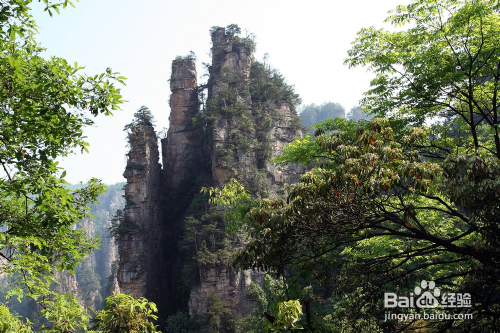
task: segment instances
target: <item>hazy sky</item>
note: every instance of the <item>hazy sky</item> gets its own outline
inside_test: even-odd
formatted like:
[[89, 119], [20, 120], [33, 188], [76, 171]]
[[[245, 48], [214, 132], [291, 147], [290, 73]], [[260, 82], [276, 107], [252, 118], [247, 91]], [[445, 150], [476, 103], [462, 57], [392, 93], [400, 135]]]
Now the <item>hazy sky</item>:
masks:
[[200, 83], [205, 81], [202, 63], [209, 62], [210, 37], [209, 30], [211, 26], [226, 26], [235, 22], [242, 28], [242, 35], [253, 33], [257, 44], [256, 59], [261, 59], [265, 53], [269, 54], [268, 62], [283, 74], [303, 100], [303, 104], [331, 102], [340, 103], [347, 111], [358, 103], [373, 76], [363, 68], [350, 69], [342, 63], [352, 42], [361, 28], [370, 26], [387, 27], [384, 23], [388, 11], [407, 2], [392, 0], [356, 0], [346, 1], [324, 0], [244, 0], [217, 1], [199, 0], [180, 1], [160, 0], [83, 0], [75, 3], [75, 8], [70, 7], [51, 17], [36, 5], [32, 12], [41, 30], [37, 39], [47, 50], [47, 55], [55, 55], [84, 66], [86, 74], [98, 74], [110, 67], [128, 79], [121, 92], [127, 102], [113, 117], [95, 117], [95, 126], [86, 130], [90, 153], [78, 154], [64, 159], [61, 164], [67, 171], [66, 179], [71, 183], [84, 182], [94, 176], [109, 184], [125, 181], [122, 175], [125, 167], [126, 142], [123, 127], [132, 120], [134, 112], [142, 105], [149, 107], [155, 116], [157, 131], [168, 126], [171, 61], [178, 55], [187, 55], [191, 49], [198, 57], [197, 65]]

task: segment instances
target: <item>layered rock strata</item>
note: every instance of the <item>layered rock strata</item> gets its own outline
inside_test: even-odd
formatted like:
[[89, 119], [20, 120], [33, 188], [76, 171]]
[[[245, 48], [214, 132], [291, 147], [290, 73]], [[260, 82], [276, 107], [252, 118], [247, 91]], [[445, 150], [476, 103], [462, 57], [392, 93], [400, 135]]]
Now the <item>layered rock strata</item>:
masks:
[[[300, 169], [298, 165], [292, 165], [281, 167], [269, 162], [269, 160], [259, 161], [255, 147], [251, 145], [245, 146], [245, 142], [236, 146], [231, 136], [235, 130], [246, 130], [241, 128], [241, 116], [225, 116], [214, 121], [212, 127], [211, 147], [212, 171], [214, 183], [221, 187], [231, 177], [236, 177], [243, 181], [252, 182], [259, 174], [264, 176], [263, 181], [269, 185], [269, 196], [276, 197], [285, 183], [297, 181]], [[249, 90], [250, 76], [253, 59], [250, 46], [240, 39], [236, 40], [233, 35], [226, 33], [224, 28], [217, 28], [212, 35], [212, 63], [208, 88], [208, 102], [217, 100], [222, 106], [227, 107], [226, 101], [220, 98], [226, 90], [231, 89], [237, 92], [234, 103], [240, 103], [238, 107], [242, 108], [246, 105], [248, 116], [252, 116], [252, 103]], [[251, 282], [262, 284], [262, 273], [250, 270], [239, 272], [224, 264], [217, 267], [208, 267], [200, 269], [200, 284], [191, 290], [189, 305], [190, 315], [201, 314], [207, 311], [208, 296], [214, 293], [221, 294], [224, 305], [235, 313], [247, 316], [256, 305], [253, 299], [247, 296], [248, 288]], [[275, 115], [271, 115], [272, 123], [264, 135], [270, 143], [271, 158], [282, 153], [284, 145], [293, 141], [294, 137], [301, 137], [301, 131], [292, 127], [292, 113], [289, 106], [283, 103], [274, 111]], [[256, 131], [248, 131], [247, 140], [259, 143]], [[221, 156], [217, 151], [229, 146], [233, 147], [234, 151]]]
[[170, 82], [171, 95], [170, 98], [170, 108], [171, 110], [169, 120], [170, 123], [166, 138], [162, 140], [162, 161], [165, 172], [165, 181], [167, 190], [177, 187], [188, 175], [193, 174], [195, 167], [191, 161], [192, 150], [198, 148], [193, 146], [193, 129], [192, 120], [199, 110], [199, 103], [197, 91], [197, 76], [194, 58], [180, 58], [172, 62], [172, 72]]
[[200, 285], [191, 290], [189, 304], [189, 313], [192, 318], [195, 314], [200, 315], [208, 311], [208, 299], [211, 294], [220, 294], [223, 305], [234, 313], [242, 315], [243, 317], [248, 316], [257, 305], [256, 301], [252, 298], [247, 296], [248, 289], [251, 283], [263, 284], [263, 277], [262, 273], [252, 270], [238, 271], [226, 265], [221, 265], [217, 267], [205, 267], [200, 269]]
[[159, 155], [156, 135], [151, 123], [147, 122], [134, 126], [129, 136], [130, 150], [124, 177], [128, 180], [125, 189], [125, 196], [126, 202], [123, 219], [120, 224], [118, 243], [119, 255], [120, 259], [117, 276], [121, 293], [131, 294], [135, 297], [151, 296], [160, 277], [158, 271], [162, 262], [160, 245], [162, 234], [162, 230], [160, 214], [161, 186], [161, 166], [159, 162]]

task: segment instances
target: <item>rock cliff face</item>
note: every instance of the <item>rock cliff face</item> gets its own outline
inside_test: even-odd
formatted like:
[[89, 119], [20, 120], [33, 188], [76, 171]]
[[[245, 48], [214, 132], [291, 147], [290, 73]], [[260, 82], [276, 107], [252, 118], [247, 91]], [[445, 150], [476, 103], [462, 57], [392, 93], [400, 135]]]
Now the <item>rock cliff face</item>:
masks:
[[[155, 133], [151, 126], [141, 125], [134, 127], [130, 139], [130, 151], [125, 176], [127, 180], [125, 191], [127, 201], [121, 226], [123, 233], [118, 237], [119, 261], [118, 279], [121, 291], [136, 296], [144, 296], [158, 303], [161, 317], [188, 305], [190, 315], [201, 314], [207, 311], [208, 297], [214, 293], [221, 294], [224, 306], [246, 317], [257, 304], [247, 294], [250, 283], [262, 283], [262, 274], [251, 270], [237, 272], [223, 260], [212, 260], [210, 264], [195, 263], [196, 283], [190, 287], [188, 298], [182, 298], [181, 275], [184, 265], [180, 241], [187, 217], [202, 204], [200, 214], [209, 214], [208, 204], [197, 196], [201, 186], [221, 186], [234, 176], [239, 179], [257, 196], [276, 196], [286, 182], [293, 182], [298, 176], [298, 168], [294, 166], [277, 167], [268, 160], [281, 153], [285, 145], [301, 134], [292, 100], [288, 95], [294, 95], [291, 87], [287, 86], [279, 75], [263, 65], [254, 63], [253, 54], [253, 42], [247, 38], [239, 38], [220, 27], [212, 32], [212, 61], [208, 83], [202, 87], [197, 86], [195, 62], [189, 57], [175, 59], [172, 65], [169, 130], [166, 138], [161, 140], [163, 171], [159, 167]], [[292, 92], [285, 97], [269, 94], [264, 83], [269, 82], [273, 85]], [[198, 95], [202, 88], [208, 89], [208, 97], [202, 110]], [[197, 236], [195, 232], [194, 242], [198, 254]], [[235, 241], [232, 246], [239, 247], [244, 245]], [[212, 255], [216, 252], [214, 237]]]
[[157, 273], [161, 262], [161, 252], [160, 244], [162, 233], [160, 216], [161, 184], [161, 166], [159, 162], [159, 155], [156, 135], [150, 122], [134, 126], [129, 136], [130, 150], [124, 176], [127, 180], [125, 191], [126, 205], [124, 211], [124, 216], [120, 226], [118, 241], [118, 245], [120, 261], [117, 276], [121, 292], [135, 296], [150, 296], [152, 289], [147, 287], [157, 285], [159, 277]]
[[171, 94], [170, 99], [170, 106], [171, 110], [169, 119], [170, 123], [166, 138], [162, 140], [162, 160], [165, 172], [165, 182], [166, 188], [170, 189], [176, 187], [185, 179], [187, 175], [192, 174], [196, 168], [190, 161], [194, 149], [192, 136], [193, 132], [192, 120], [199, 110], [199, 106], [197, 80], [197, 76], [194, 59], [180, 59], [173, 61], [170, 83]]
[[216, 267], [206, 267], [200, 268], [200, 284], [191, 290], [189, 302], [189, 313], [192, 318], [195, 314], [200, 315], [208, 311], [208, 299], [211, 294], [220, 294], [225, 307], [229, 309], [234, 313], [238, 313], [244, 317], [250, 314], [257, 305], [255, 300], [247, 296], [248, 289], [251, 283], [263, 284], [263, 274], [252, 270], [237, 271], [226, 265], [220, 265]]
[[[233, 98], [248, 106], [252, 103], [247, 92], [250, 75], [250, 69], [253, 61], [253, 57], [250, 49], [243, 43], [239, 42], [230, 34], [226, 34], [224, 28], [217, 28], [212, 34], [212, 64], [210, 70], [210, 77], [208, 85], [208, 100], [215, 101], [221, 106], [226, 106], [232, 102], [227, 97], [221, 97], [221, 94], [229, 89], [240, 89]], [[214, 121], [213, 128], [211, 156], [213, 178], [218, 186], [223, 185], [235, 172], [226, 159], [227, 152], [224, 148], [227, 146], [227, 142], [230, 138], [232, 130], [238, 128], [238, 124], [241, 117], [237, 116], [224, 115]], [[238, 169], [248, 174], [248, 165], [255, 164], [255, 153], [240, 149], [242, 147], [231, 147], [232, 160], [237, 160], [242, 162]]]
[[[298, 170], [295, 166], [277, 167], [266, 159], [260, 160], [257, 147], [263, 137], [269, 143], [270, 157], [274, 157], [282, 152], [284, 145], [292, 141], [295, 136], [301, 136], [301, 131], [291, 127], [292, 112], [287, 104], [280, 104], [275, 112], [270, 112], [270, 126], [260, 133], [255, 126], [245, 128], [244, 118], [251, 118], [253, 123], [258, 121], [257, 111], [253, 109], [251, 94], [249, 90], [253, 58], [251, 46], [240, 39], [235, 39], [233, 35], [226, 33], [224, 28], [217, 28], [212, 35], [212, 63], [208, 88], [208, 104], [212, 101], [212, 107], [232, 107], [237, 112], [225, 114], [212, 122], [211, 149], [210, 148], [213, 180], [216, 185], [221, 186], [232, 177], [236, 177], [243, 181], [255, 185], [256, 179], [269, 189], [267, 195], [275, 197], [286, 181], [294, 181]], [[213, 293], [221, 294], [224, 305], [234, 312], [247, 316], [255, 306], [255, 302], [246, 295], [251, 282], [262, 284], [262, 274], [249, 270], [242, 272], [236, 272], [229, 266], [222, 264], [217, 267], [205, 267], [200, 270], [200, 284], [191, 291], [189, 305], [190, 315], [206, 313], [208, 296]], [[243, 132], [244, 140], [234, 139]], [[235, 95], [226, 93], [231, 90]]]
[[120, 293], [116, 276], [116, 269], [118, 253], [118, 247], [113, 237], [111, 237], [109, 229], [111, 225], [110, 221], [112, 217], [118, 210], [122, 210], [125, 205], [123, 184], [117, 184], [109, 187], [107, 191], [101, 196], [98, 205], [92, 208], [93, 213], [95, 216], [96, 223], [94, 223], [96, 230], [96, 234], [99, 235], [101, 243], [100, 249], [95, 251], [95, 265], [94, 269], [95, 273], [99, 275], [102, 285], [107, 287], [101, 291], [103, 299], [113, 293], [111, 292]]

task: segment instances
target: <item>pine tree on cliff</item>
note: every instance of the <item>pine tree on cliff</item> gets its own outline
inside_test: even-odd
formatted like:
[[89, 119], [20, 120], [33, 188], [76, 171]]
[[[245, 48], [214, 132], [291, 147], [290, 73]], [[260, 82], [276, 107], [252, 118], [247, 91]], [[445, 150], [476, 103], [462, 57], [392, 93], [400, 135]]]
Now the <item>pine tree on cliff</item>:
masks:
[[134, 114], [134, 118], [132, 122], [126, 125], [125, 124], [124, 130], [128, 130], [132, 128], [137, 125], [154, 125], [155, 122], [154, 117], [152, 113], [149, 108], [145, 106], [141, 106]]

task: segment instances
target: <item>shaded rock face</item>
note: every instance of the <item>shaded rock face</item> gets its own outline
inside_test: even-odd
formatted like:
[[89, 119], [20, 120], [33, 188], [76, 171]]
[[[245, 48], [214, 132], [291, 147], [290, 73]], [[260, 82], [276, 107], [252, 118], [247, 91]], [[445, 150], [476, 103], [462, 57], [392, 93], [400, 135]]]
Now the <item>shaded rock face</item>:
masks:
[[161, 196], [161, 166], [159, 162], [159, 156], [157, 140], [152, 124], [148, 123], [136, 125], [129, 136], [130, 149], [127, 165], [124, 176], [127, 180], [125, 191], [126, 205], [124, 211], [124, 219], [121, 224], [121, 233], [118, 238], [118, 246], [120, 259], [117, 276], [121, 292], [138, 297], [144, 296], [151, 297], [151, 287], [158, 284], [158, 271], [161, 266], [161, 251], [160, 244], [162, 233], [159, 204]]
[[200, 315], [207, 312], [208, 297], [212, 294], [220, 294], [224, 306], [232, 311], [232, 313], [238, 313], [244, 317], [249, 315], [254, 308], [258, 305], [255, 300], [247, 296], [248, 289], [251, 282], [263, 285], [263, 274], [252, 270], [236, 271], [232, 268], [225, 265], [221, 265], [216, 267], [206, 267], [200, 269], [200, 285], [191, 290], [189, 302], [189, 313], [192, 318], [195, 314]]

